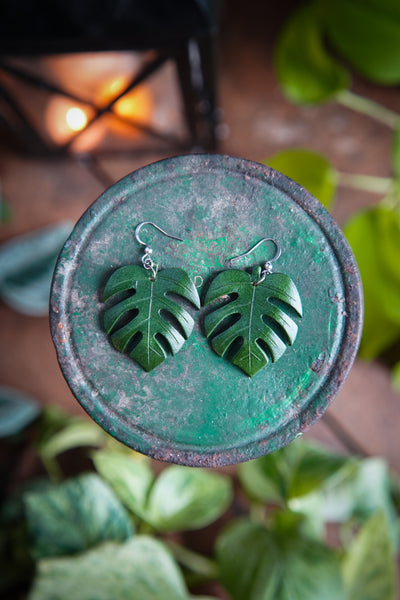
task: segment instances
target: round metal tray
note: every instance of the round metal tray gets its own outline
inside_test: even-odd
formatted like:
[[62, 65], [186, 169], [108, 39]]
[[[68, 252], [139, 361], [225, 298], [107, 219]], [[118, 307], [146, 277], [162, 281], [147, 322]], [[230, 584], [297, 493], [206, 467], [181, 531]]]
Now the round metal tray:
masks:
[[[136, 450], [158, 459], [187, 465], [218, 466], [247, 460], [270, 452], [288, 443], [321, 416], [342, 385], [356, 354], [362, 326], [362, 293], [358, 270], [352, 253], [340, 230], [326, 210], [304, 189], [275, 170], [253, 162], [220, 155], [189, 155], [161, 161], [136, 171], [107, 190], [82, 216], [60, 254], [53, 279], [50, 314], [52, 334], [63, 373], [73, 393], [92, 418], [112, 435]], [[181, 350], [148, 374], [128, 356], [114, 349], [102, 325], [104, 306], [100, 298], [106, 279], [121, 265], [140, 264], [142, 249], [134, 238], [134, 228], [142, 221], [153, 221], [168, 232], [185, 239], [182, 243], [166, 238], [152, 228], [142, 230], [142, 237], [150, 240], [160, 267], [183, 267], [193, 278], [199, 274], [205, 281], [200, 296], [213, 276], [225, 268], [224, 259], [245, 251], [264, 236], [278, 240], [283, 253], [274, 266], [275, 272], [287, 273], [294, 281], [300, 293], [304, 313], [295, 342], [276, 363], [270, 363], [251, 378], [227, 361], [214, 353], [204, 335], [202, 324], [204, 308], [196, 312], [194, 331]], [[265, 245], [241, 263], [245, 269], [266, 261]]]

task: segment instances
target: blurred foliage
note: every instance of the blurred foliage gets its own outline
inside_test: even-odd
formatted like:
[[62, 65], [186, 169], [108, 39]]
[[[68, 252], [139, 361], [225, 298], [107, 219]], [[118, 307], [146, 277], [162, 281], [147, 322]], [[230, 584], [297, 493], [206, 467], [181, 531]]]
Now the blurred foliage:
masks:
[[400, 83], [400, 3], [396, 0], [365, 0], [361, 2], [357, 0], [317, 0], [316, 7], [321, 16], [323, 30], [333, 48], [343, 56], [355, 70], [373, 82], [388, 85], [395, 85]]
[[[394, 132], [391, 153], [392, 166], [395, 178], [395, 182], [400, 186], [399, 182], [400, 178], [400, 118], [399, 122]], [[396, 192], [399, 192], [399, 189], [397, 189]]]
[[293, 12], [280, 34], [276, 47], [275, 58], [276, 73], [284, 93], [291, 101], [301, 104], [314, 104], [338, 97], [342, 91], [350, 87], [351, 79], [349, 70], [338, 61], [337, 53], [343, 57], [353, 69], [373, 82], [388, 85], [400, 84], [400, 4], [395, 0], [367, 0], [361, 4], [358, 0], [317, 0], [302, 6]]
[[[368, 519], [362, 527], [359, 533], [351, 543], [349, 551], [345, 556], [343, 562], [343, 575], [346, 591], [346, 599], [351, 600], [374, 600], [380, 598], [396, 598], [396, 564], [388, 530], [388, 524], [383, 511], [379, 511]], [[383, 570], [382, 565], [386, 565]]]
[[312, 493], [317, 489], [321, 488], [325, 483], [350, 463], [348, 457], [336, 455], [331, 452], [302, 440], [294, 442], [286, 447], [258, 460], [239, 465], [238, 472], [241, 483], [249, 496], [261, 502], [272, 503], [291, 508], [290, 501]]
[[132, 536], [134, 532], [132, 521], [114, 493], [104, 481], [94, 474], [88, 473], [58, 484], [53, 484], [44, 490], [32, 491], [24, 494], [23, 500], [28, 530], [32, 541], [32, 555], [36, 560], [47, 557], [73, 554], [81, 552], [106, 540], [123, 541]]
[[[286, 150], [264, 162], [291, 177], [308, 189], [327, 207], [331, 206], [330, 183], [333, 196], [336, 183], [375, 192], [382, 190], [383, 197], [380, 203], [356, 214], [344, 225], [344, 231], [358, 263], [364, 290], [365, 306], [364, 328], [360, 350], [360, 357], [371, 359], [385, 355], [390, 364], [396, 364], [393, 373], [393, 386], [399, 389], [400, 339], [400, 115], [368, 99], [358, 96], [348, 89], [351, 83], [350, 67], [372, 82], [393, 86], [400, 82], [400, 5], [396, 0], [367, 0], [361, 3], [356, 0], [317, 0], [297, 8], [289, 18], [278, 38], [275, 55], [276, 72], [283, 92], [292, 102], [299, 104], [317, 104], [328, 100], [339, 102], [372, 118], [393, 129], [393, 140], [390, 158], [393, 174], [391, 179], [338, 173], [325, 157], [306, 153], [303, 149]], [[346, 60], [347, 68], [339, 61], [338, 55]]]
[[0, 386], [0, 438], [12, 436], [17, 434], [33, 421], [36, 419], [40, 412], [39, 404], [33, 398], [14, 389], [2, 386]]
[[293, 102], [301, 104], [312, 104], [326, 101], [340, 91], [348, 87], [350, 80], [348, 72], [328, 54], [323, 43], [323, 31], [321, 27], [321, 21], [315, 6], [310, 4], [302, 7], [294, 13], [282, 31], [276, 47], [275, 56], [275, 66], [278, 79], [286, 96]]
[[0, 182], [0, 224], [8, 223], [11, 219], [11, 212], [10, 208], [5, 199], [2, 192], [1, 181]]
[[360, 352], [362, 356], [369, 359], [374, 358], [393, 345], [400, 337], [400, 208], [391, 208], [380, 204], [355, 215], [344, 227], [345, 234], [355, 254], [362, 278], [365, 300], [364, 328]]
[[39, 563], [37, 577], [28, 600], [55, 600], [59, 598], [82, 600], [93, 598], [97, 600], [166, 600], [188, 600], [193, 597], [189, 595], [183, 578], [176, 564], [162, 543], [151, 537], [142, 535], [133, 537], [121, 545], [110, 542], [101, 545], [79, 556], [65, 556], [61, 558], [44, 560]]
[[400, 361], [398, 361], [395, 365], [392, 370], [392, 384], [394, 389], [400, 393]]
[[322, 543], [305, 537], [299, 531], [299, 519], [291, 513], [282, 513], [275, 516], [275, 521], [268, 526], [245, 519], [234, 522], [217, 540], [217, 557], [220, 567], [222, 581], [234, 600], [289, 600], [293, 598], [300, 600], [344, 600], [344, 595], [339, 554]]
[[18, 236], [2, 244], [0, 248], [0, 298], [12, 308], [24, 314], [35, 316], [47, 316], [51, 281], [57, 257], [61, 249], [72, 229], [72, 222], [63, 222], [24, 235]]
[[320, 201], [327, 209], [332, 208], [336, 192], [338, 175], [335, 169], [325, 157], [320, 154], [304, 149], [296, 148], [282, 151], [263, 161], [267, 165], [279, 171], [294, 180], [306, 189]]
[[197, 529], [215, 521], [228, 507], [232, 499], [231, 483], [228, 478], [207, 471], [175, 466], [166, 467], [156, 480], [148, 461], [133, 459], [127, 455], [122, 455], [117, 452], [101, 451], [92, 455], [96, 469], [112, 487], [122, 500], [126, 507], [157, 531], [164, 532]]
[[[26, 598], [30, 600], [104, 599], [145, 600], [186, 600], [206, 597], [190, 595], [191, 586], [218, 580], [234, 600], [321, 600], [396, 600], [395, 550], [398, 544], [398, 518], [394, 501], [398, 495], [398, 480], [391, 481], [384, 461], [337, 454], [311, 442], [299, 439], [282, 449], [256, 460], [240, 465], [238, 472], [241, 485], [239, 519], [230, 507], [233, 498], [231, 478], [216, 472], [172, 465], [155, 472], [155, 462], [132, 451], [110, 437], [91, 421], [67, 415], [58, 409], [47, 408], [33, 424], [26, 423], [24, 431], [41, 456], [45, 456], [44, 467], [51, 456], [50, 479], [33, 481], [4, 500], [0, 509], [0, 594], [5, 598]], [[228, 511], [229, 522], [222, 530], [219, 526], [207, 531], [215, 540], [215, 557], [204, 556], [182, 544], [182, 532], [209, 526]], [[60, 455], [75, 448], [88, 452], [98, 473], [86, 472], [65, 479], [59, 460]], [[327, 525], [338, 527], [338, 543], [327, 543]]]

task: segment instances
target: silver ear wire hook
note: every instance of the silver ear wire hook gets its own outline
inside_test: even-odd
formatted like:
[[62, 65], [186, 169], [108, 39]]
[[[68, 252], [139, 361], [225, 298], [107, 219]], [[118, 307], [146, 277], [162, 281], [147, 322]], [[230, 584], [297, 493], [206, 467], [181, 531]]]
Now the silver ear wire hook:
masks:
[[136, 228], [135, 229], [135, 237], [139, 244], [146, 246], [146, 242], [142, 241], [139, 236], [140, 231], [142, 227], [146, 225], [150, 225], [154, 227], [164, 235], [167, 237], [180, 241], [183, 241], [183, 239], [175, 236], [166, 232], [154, 223], [152, 222], [143, 222], [139, 224], [138, 224]]
[[240, 255], [228, 258], [225, 262], [233, 264], [232, 263], [251, 254], [258, 246], [265, 242], [271, 241], [276, 247], [276, 252], [274, 256], [265, 262], [263, 270], [261, 272], [261, 276], [259, 280], [255, 285], [257, 285], [265, 279], [266, 275], [271, 274], [273, 270], [272, 263], [280, 257], [281, 253], [281, 248], [278, 242], [271, 238], [264, 238], [259, 241], [252, 247], [246, 252]]
[[158, 271], [159, 265], [153, 261], [152, 256], [153, 251], [151, 247], [139, 237], [140, 231], [143, 226], [147, 225], [151, 225], [167, 237], [183, 242], [183, 239], [168, 233], [161, 228], [153, 222], [142, 222], [136, 226], [134, 235], [137, 241], [140, 245], [145, 246], [144, 250], [144, 254], [142, 258], [142, 262], [143, 266], [146, 270], [151, 270], [153, 275], [152, 280], [155, 280]]

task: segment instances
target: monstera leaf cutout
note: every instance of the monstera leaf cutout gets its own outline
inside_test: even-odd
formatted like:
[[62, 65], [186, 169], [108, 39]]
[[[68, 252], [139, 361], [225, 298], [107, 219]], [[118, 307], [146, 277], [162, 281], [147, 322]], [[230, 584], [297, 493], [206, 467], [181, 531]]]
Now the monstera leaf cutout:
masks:
[[282, 273], [267, 274], [263, 282], [257, 283], [260, 279], [261, 267], [256, 267], [251, 275], [247, 272], [233, 269], [222, 272], [213, 280], [207, 292], [204, 303], [206, 305], [218, 299], [228, 300], [222, 306], [218, 306], [204, 318], [205, 335], [210, 338], [212, 347], [219, 356], [226, 355], [233, 363], [251, 377], [267, 364], [270, 360], [275, 363], [285, 351], [288, 345], [292, 345], [296, 337], [298, 328], [292, 316], [302, 316], [302, 304], [297, 288], [289, 276]]
[[154, 281], [151, 273], [139, 266], [130, 265], [120, 268], [111, 275], [104, 289], [103, 302], [122, 292], [128, 292], [129, 296], [119, 301], [104, 312], [104, 326], [115, 348], [121, 352], [127, 351], [130, 357], [140, 364], [146, 371], [150, 371], [164, 361], [169, 351], [173, 354], [179, 351], [193, 330], [194, 320], [187, 310], [170, 295], [177, 295], [189, 301], [196, 307], [201, 307], [197, 290], [189, 276], [182, 268], [167, 268], [158, 272]]

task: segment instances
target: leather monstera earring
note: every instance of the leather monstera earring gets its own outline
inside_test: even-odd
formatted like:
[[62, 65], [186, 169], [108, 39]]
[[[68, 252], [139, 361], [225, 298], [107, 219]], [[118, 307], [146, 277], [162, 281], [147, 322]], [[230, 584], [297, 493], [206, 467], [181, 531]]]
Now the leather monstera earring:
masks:
[[[174, 355], [180, 350], [193, 329], [194, 321], [189, 313], [171, 294], [179, 296], [191, 302], [196, 308], [200, 308], [200, 301], [196, 287], [186, 272], [180, 268], [172, 268], [160, 269], [158, 264], [152, 258], [152, 249], [139, 237], [142, 226], [151, 225], [166, 236], [179, 241], [183, 240], [167, 233], [152, 222], [142, 222], [135, 228], [135, 237], [139, 244], [145, 247], [141, 266], [133, 265], [124, 266], [116, 270], [107, 281], [101, 298], [105, 302], [114, 297], [119, 301], [105, 310], [104, 327], [114, 347], [121, 352], [126, 352], [147, 371], [151, 371], [166, 359], [169, 352]], [[123, 292], [128, 292], [129, 296], [122, 299], [118, 296]]]
[[295, 340], [298, 328], [296, 323], [292, 317], [302, 317], [302, 305], [298, 290], [290, 277], [283, 273], [272, 273], [272, 262], [279, 258], [281, 251], [279, 244], [271, 238], [264, 238], [245, 253], [226, 260], [230, 264], [248, 255], [264, 242], [272, 242], [276, 248], [275, 256], [267, 261], [263, 266], [254, 266], [251, 274], [243, 270], [230, 269], [218, 274], [212, 282], [204, 299], [205, 306], [217, 300], [225, 302], [216, 306], [204, 319], [205, 334], [210, 340], [212, 348], [221, 357], [226, 357], [235, 365], [251, 377], [271, 361], [276, 362], [284, 353], [288, 345], [292, 345]]

